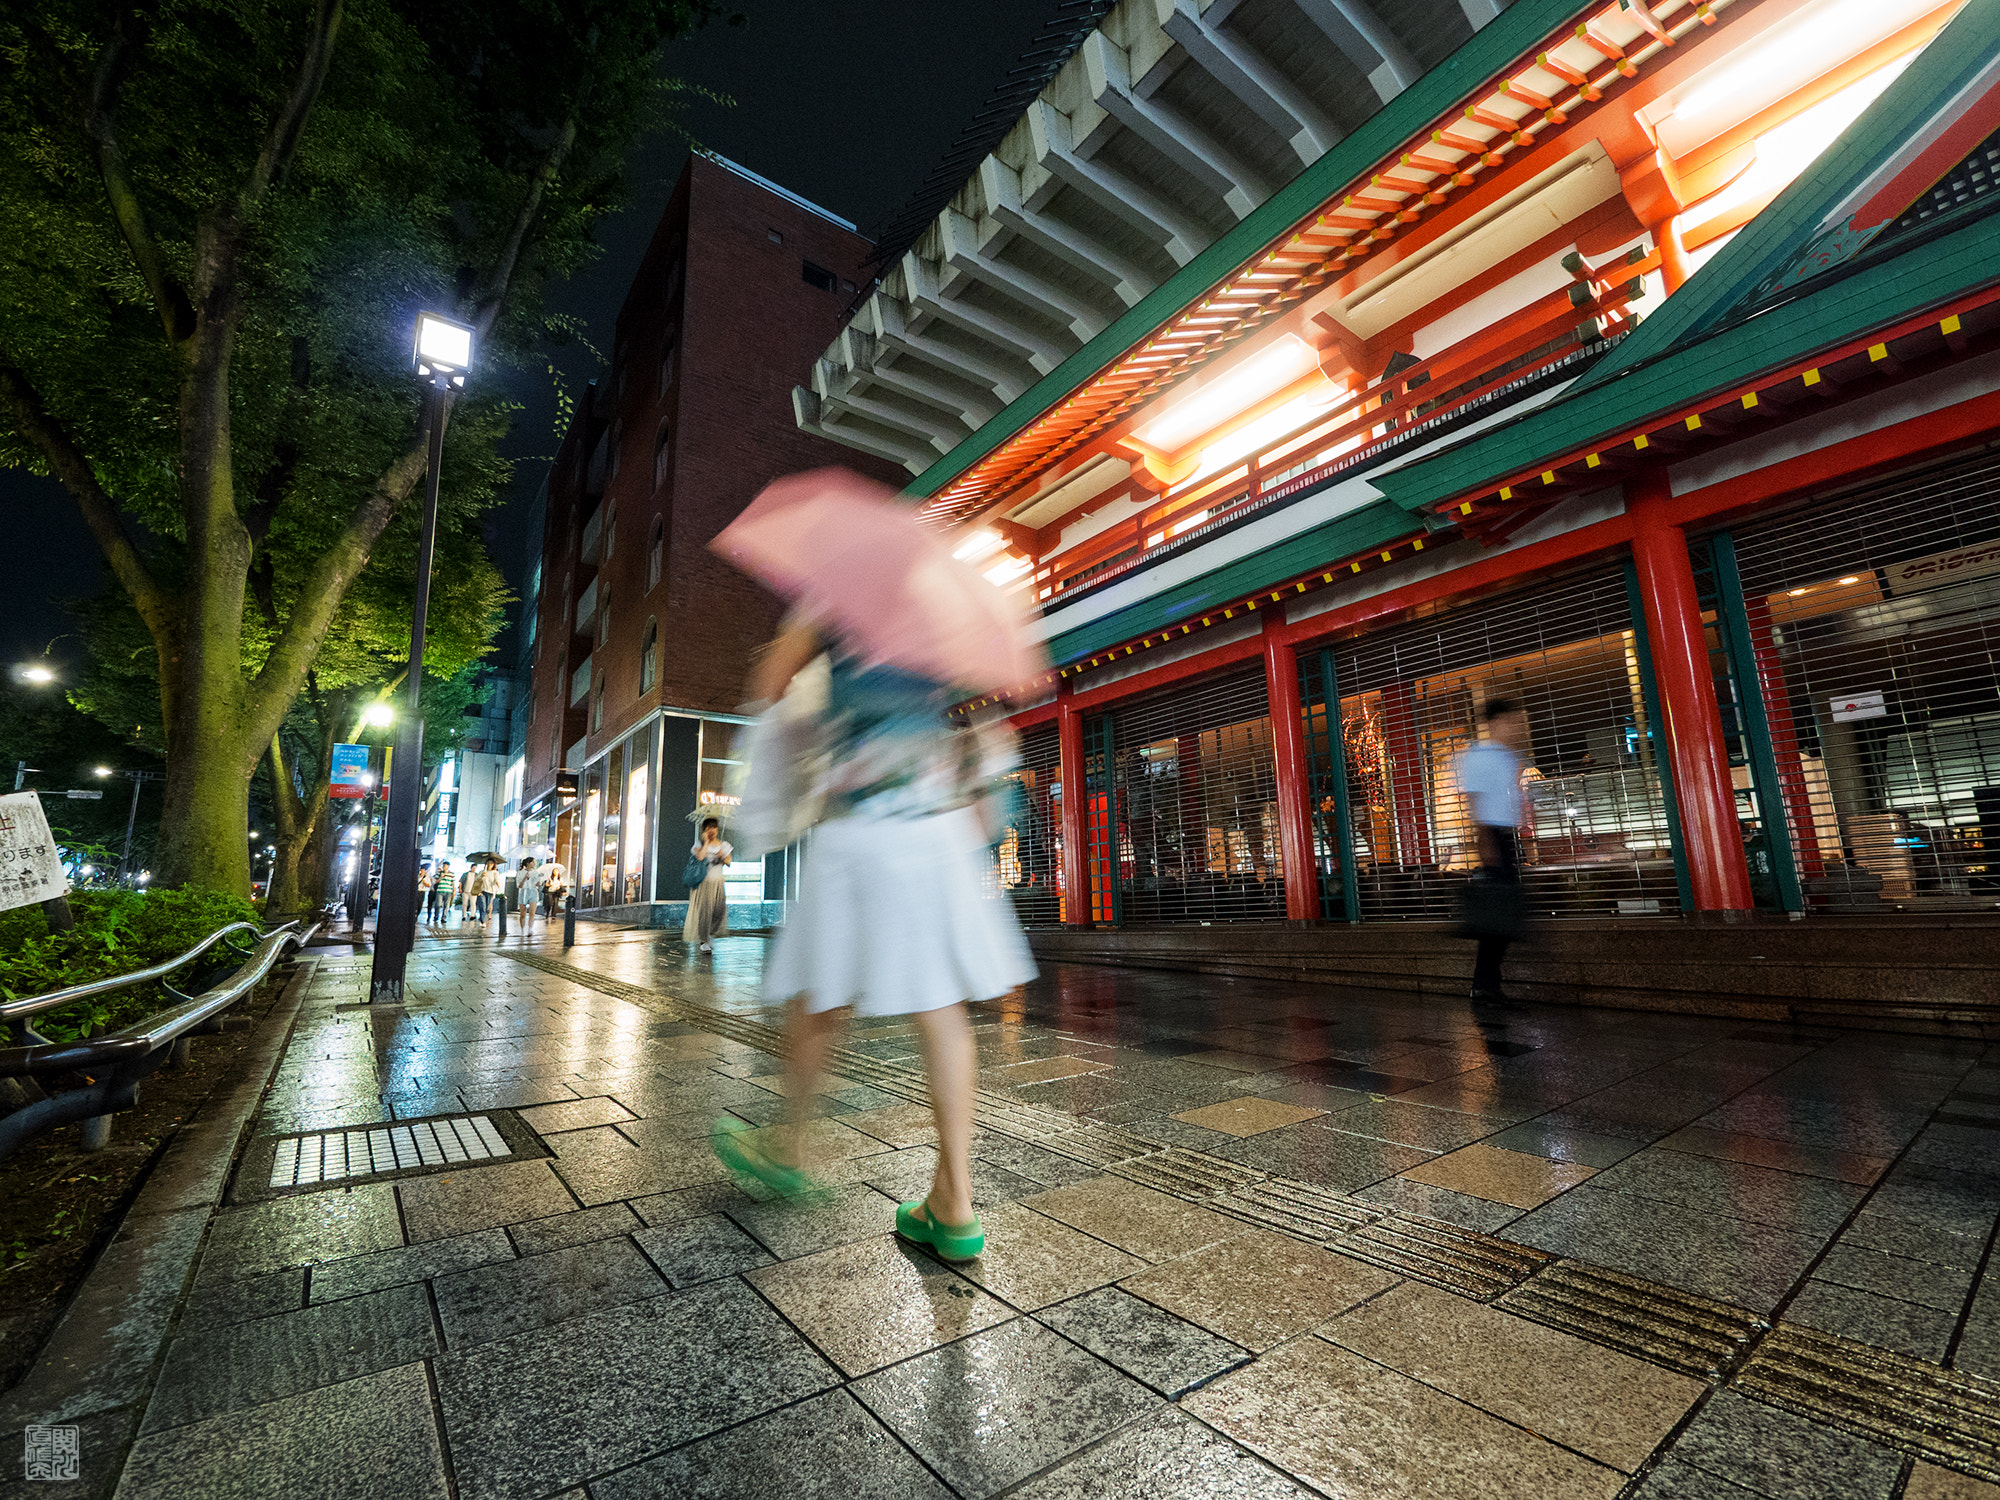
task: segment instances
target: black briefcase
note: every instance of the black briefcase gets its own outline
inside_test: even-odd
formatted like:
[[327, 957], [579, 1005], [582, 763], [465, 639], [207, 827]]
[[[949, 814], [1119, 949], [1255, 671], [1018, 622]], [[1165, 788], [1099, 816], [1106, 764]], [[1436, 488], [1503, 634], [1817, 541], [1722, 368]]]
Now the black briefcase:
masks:
[[1516, 939], [1521, 935], [1525, 922], [1524, 892], [1520, 883], [1486, 871], [1477, 871], [1466, 883], [1461, 894], [1459, 936], [1468, 939]]

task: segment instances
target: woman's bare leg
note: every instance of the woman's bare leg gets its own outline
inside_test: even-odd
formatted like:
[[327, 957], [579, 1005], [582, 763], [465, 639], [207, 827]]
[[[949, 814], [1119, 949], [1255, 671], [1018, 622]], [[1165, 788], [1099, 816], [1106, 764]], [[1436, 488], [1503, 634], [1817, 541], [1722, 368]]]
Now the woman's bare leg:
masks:
[[832, 1045], [844, 1030], [851, 1009], [845, 1008], [816, 1013], [808, 1011], [803, 997], [791, 1000], [786, 1035], [785, 1074], [786, 1124], [779, 1155], [780, 1165], [805, 1169], [804, 1130], [812, 1115], [816, 1087]]
[[938, 1163], [926, 1203], [932, 1221], [955, 1227], [970, 1223], [974, 1216], [971, 1194], [969, 1159], [976, 1071], [976, 1049], [964, 1004], [916, 1013], [934, 1120], [938, 1135]]

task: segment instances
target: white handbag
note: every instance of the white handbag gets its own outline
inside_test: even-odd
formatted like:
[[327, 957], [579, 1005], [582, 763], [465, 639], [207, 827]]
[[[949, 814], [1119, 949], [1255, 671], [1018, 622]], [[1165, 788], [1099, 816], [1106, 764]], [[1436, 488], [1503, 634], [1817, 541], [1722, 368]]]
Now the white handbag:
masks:
[[789, 846], [824, 818], [824, 790], [829, 762], [827, 719], [831, 681], [829, 656], [822, 654], [795, 675], [782, 697], [759, 715], [748, 728], [730, 788], [741, 801], [730, 827], [737, 858], [752, 859]]

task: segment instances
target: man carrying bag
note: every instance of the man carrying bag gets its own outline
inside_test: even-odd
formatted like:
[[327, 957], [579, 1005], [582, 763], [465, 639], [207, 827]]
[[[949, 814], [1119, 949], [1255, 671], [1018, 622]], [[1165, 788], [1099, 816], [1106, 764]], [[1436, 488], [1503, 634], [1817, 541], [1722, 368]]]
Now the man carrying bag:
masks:
[[1503, 988], [1502, 963], [1509, 944], [1520, 936], [1526, 914], [1519, 870], [1518, 832], [1521, 822], [1521, 753], [1531, 741], [1527, 708], [1514, 699], [1490, 698], [1482, 709], [1484, 735], [1458, 757], [1457, 774], [1461, 792], [1468, 798], [1476, 831], [1480, 865], [1465, 887], [1460, 935], [1478, 942], [1470, 999], [1476, 1002], [1511, 1004]]

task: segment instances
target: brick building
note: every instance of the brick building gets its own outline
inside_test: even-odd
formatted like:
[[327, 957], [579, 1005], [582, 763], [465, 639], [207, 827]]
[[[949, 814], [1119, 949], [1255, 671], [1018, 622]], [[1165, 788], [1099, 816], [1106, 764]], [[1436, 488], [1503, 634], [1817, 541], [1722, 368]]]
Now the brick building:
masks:
[[[697, 153], [684, 170], [617, 318], [610, 376], [586, 389], [548, 477], [541, 556], [522, 607], [529, 679], [519, 805], [523, 843], [548, 843], [573, 872], [580, 908], [598, 911], [684, 897], [673, 879], [683, 858], [685, 818], [702, 791], [719, 792], [726, 777], [750, 655], [771, 634], [781, 608], [769, 593], [710, 554], [706, 545], [773, 477], [836, 462], [888, 479], [899, 473], [888, 461], [853, 453], [795, 426], [790, 393], [797, 370], [837, 332], [856, 295], [871, 244], [849, 223], [728, 161]], [[739, 863], [730, 896], [739, 904], [782, 892], [783, 870]]]

